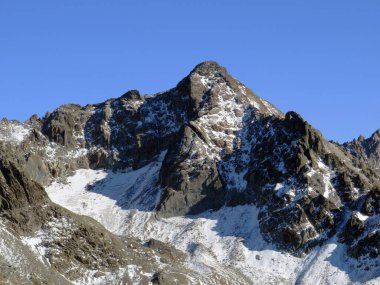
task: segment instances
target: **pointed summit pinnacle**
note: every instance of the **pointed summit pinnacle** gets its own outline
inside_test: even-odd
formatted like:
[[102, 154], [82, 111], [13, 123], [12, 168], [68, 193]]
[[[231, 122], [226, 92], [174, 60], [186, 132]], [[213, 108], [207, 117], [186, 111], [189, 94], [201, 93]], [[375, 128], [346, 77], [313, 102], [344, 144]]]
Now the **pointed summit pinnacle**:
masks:
[[375, 141], [380, 141], [380, 129], [379, 129], [373, 133], [371, 137], [372, 140]]
[[206, 61], [197, 65], [190, 73], [190, 74], [197, 73], [201, 75], [206, 76], [214, 73], [217, 72], [224, 74], [228, 73], [227, 72], [226, 68], [223, 67], [216, 62], [214, 61]]

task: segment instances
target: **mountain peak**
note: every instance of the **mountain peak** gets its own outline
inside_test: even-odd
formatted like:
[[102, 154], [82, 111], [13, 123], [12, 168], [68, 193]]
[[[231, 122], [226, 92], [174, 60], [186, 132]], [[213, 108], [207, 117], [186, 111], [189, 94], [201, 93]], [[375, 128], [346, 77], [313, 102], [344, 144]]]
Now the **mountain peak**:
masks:
[[140, 100], [141, 98], [140, 92], [137, 90], [130, 90], [128, 91], [120, 97], [128, 100]]
[[[47, 284], [114, 284], [122, 282], [149, 284], [212, 284], [216, 279], [219, 284], [288, 283], [314, 283], [304, 276], [314, 277], [322, 267], [321, 276], [327, 283], [363, 283], [368, 280], [377, 285], [380, 278], [378, 267], [380, 242], [379, 211], [380, 197], [380, 129], [369, 138], [341, 145], [329, 142], [297, 113], [289, 112], [285, 115], [268, 102], [256, 95], [214, 61], [206, 61], [196, 66], [175, 88], [143, 97], [134, 89], [119, 97], [83, 107], [71, 104], [64, 105], [39, 120], [35, 115], [25, 125], [11, 121], [0, 121], [0, 284], [3, 284], [4, 268], [12, 275], [13, 270]], [[68, 279], [68, 283], [44, 281], [35, 268], [58, 273]], [[112, 235], [85, 215], [91, 216], [117, 235]], [[341, 276], [364, 276], [363, 279], [344, 280]], [[57, 206], [62, 205], [82, 216], [77, 216]], [[9, 253], [14, 254], [18, 260], [9, 259]], [[32, 180], [47, 186], [45, 190]], [[9, 268], [5, 265], [14, 262], [16, 266]], [[268, 268], [263, 269], [262, 264], [273, 264]], [[9, 282], [15, 285], [28, 282]]]
[[197, 73], [200, 75], [205, 76], [216, 73], [216, 72], [223, 73], [227, 73], [227, 72], [226, 68], [225, 68], [220, 65], [215, 61], [205, 61], [201, 63], [195, 66], [195, 67], [190, 73], [190, 74]]
[[362, 135], [360, 135], [357, 140], [357, 141], [361, 142], [365, 141], [365, 137]]
[[379, 129], [373, 133], [371, 137], [372, 140], [376, 141], [380, 141], [380, 129]]

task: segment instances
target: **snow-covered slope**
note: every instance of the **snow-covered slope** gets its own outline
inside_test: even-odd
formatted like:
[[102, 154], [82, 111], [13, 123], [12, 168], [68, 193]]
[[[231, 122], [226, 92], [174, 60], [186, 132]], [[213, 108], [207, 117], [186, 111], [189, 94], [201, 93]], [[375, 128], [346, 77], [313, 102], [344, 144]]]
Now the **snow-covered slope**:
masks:
[[31, 129], [26, 126], [15, 121], [11, 121], [4, 120], [0, 121], [0, 141], [2, 141], [8, 143], [19, 144], [26, 139], [29, 134], [30, 136], [31, 130]]
[[153, 211], [159, 200], [160, 190], [157, 186], [158, 175], [165, 151], [155, 161], [135, 171], [113, 172], [109, 170], [97, 170], [83, 169], [77, 170], [75, 174], [62, 181], [56, 181], [46, 188], [48, 194], [52, 201], [65, 207], [74, 212], [92, 217], [102, 223], [106, 228], [115, 233], [121, 235], [127, 233], [128, 222], [126, 218], [130, 213], [130, 208], [144, 212]]
[[[186, 266], [206, 277], [205, 284], [211, 284], [210, 279], [216, 273], [223, 276], [233, 284], [377, 284], [380, 280], [376, 261], [369, 263], [347, 257], [345, 245], [340, 243], [335, 235], [321, 247], [317, 247], [310, 253], [302, 257], [295, 257], [277, 249], [263, 240], [260, 230], [257, 207], [253, 205], [245, 205], [233, 207], [224, 207], [217, 211], [210, 211], [194, 216], [166, 218], [158, 218], [153, 210], [158, 200], [145, 197], [157, 196], [160, 190], [156, 188], [154, 181], [158, 178], [158, 171], [163, 157], [162, 153], [155, 161], [140, 169], [121, 172], [112, 172], [104, 170], [79, 170], [65, 181], [55, 182], [45, 190], [53, 201], [77, 213], [90, 216], [102, 223], [105, 227], [116, 234], [148, 241], [153, 238], [172, 245], [188, 254]], [[194, 284], [201, 284], [194, 280]]]

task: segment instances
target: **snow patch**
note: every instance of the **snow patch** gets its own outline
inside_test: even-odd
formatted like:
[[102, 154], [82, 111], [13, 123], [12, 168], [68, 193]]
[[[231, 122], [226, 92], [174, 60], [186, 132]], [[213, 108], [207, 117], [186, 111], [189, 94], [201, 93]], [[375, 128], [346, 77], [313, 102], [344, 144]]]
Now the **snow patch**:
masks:
[[355, 215], [360, 219], [358, 220], [365, 221], [368, 219], [368, 216], [364, 215], [359, 212], [356, 212]]
[[0, 121], [0, 141], [11, 143], [19, 144], [25, 140], [30, 134], [31, 133], [31, 129], [26, 127], [23, 125], [17, 122], [12, 122], [2, 120], [4, 121]]
[[124, 234], [126, 225], [124, 219], [134, 208], [143, 211], [151, 211], [155, 208], [160, 196], [161, 190], [157, 185], [159, 172], [163, 160], [167, 151], [163, 151], [157, 158], [157, 160], [137, 170], [127, 170], [123, 172], [114, 172], [107, 170], [99, 170], [83, 169], [77, 170], [73, 176], [67, 178], [66, 183], [55, 181], [45, 189], [52, 201], [63, 206], [76, 213], [89, 216], [99, 221], [110, 231], [119, 234]]

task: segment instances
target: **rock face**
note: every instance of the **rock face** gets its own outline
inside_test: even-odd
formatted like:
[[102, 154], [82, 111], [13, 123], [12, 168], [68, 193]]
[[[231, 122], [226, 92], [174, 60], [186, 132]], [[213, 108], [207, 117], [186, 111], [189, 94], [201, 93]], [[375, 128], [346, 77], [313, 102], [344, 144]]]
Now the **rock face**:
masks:
[[373, 169], [379, 173], [380, 173], [380, 128], [368, 138], [366, 139], [362, 136], [350, 142], [344, 143], [343, 147], [354, 156], [370, 164]]
[[[131, 256], [148, 249], [141, 247], [136, 251], [126, 250], [125, 242], [114, 236], [92, 220], [77, 216], [51, 203], [42, 188], [55, 179], [66, 177], [81, 168], [120, 170], [138, 170], [155, 161], [159, 155], [165, 154], [154, 187], [161, 192], [154, 207], [158, 218], [163, 218], [198, 214], [228, 206], [254, 204], [259, 207], [260, 230], [265, 240], [280, 249], [295, 255], [303, 255], [335, 235], [346, 245], [348, 254], [356, 258], [369, 255], [372, 259], [379, 255], [379, 225], [375, 222], [380, 216], [380, 181], [379, 172], [380, 150], [380, 135], [379, 130], [368, 139], [360, 138], [342, 146], [326, 141], [322, 135], [294, 112], [283, 113], [248, 89], [215, 62], [204, 62], [193, 69], [175, 88], [153, 95], [141, 96], [138, 91], [132, 90], [115, 99], [109, 99], [103, 103], [82, 107], [78, 105], [65, 105], [41, 118], [34, 116], [23, 124], [5, 120], [0, 122], [0, 198], [0, 208], [9, 225], [22, 235], [40, 231], [45, 247], [49, 249], [45, 256], [56, 270], [61, 273], [70, 271], [69, 279], [76, 280], [88, 270], [111, 272], [117, 268], [127, 266]], [[173, 280], [183, 280], [179, 271], [162, 271], [152, 259], [141, 261], [154, 271], [153, 284], [177, 284]], [[152, 240], [148, 247], [170, 263], [183, 258], [181, 254]], [[57, 227], [61, 230], [56, 237], [48, 235]], [[70, 272], [74, 266], [80, 269]]]
[[49, 200], [43, 188], [35, 182], [29, 179], [15, 167], [14, 163], [2, 159], [0, 162], [0, 208], [2, 215], [6, 217], [15, 227], [15, 229], [22, 232], [32, 230], [41, 225], [40, 209], [46, 205]]

